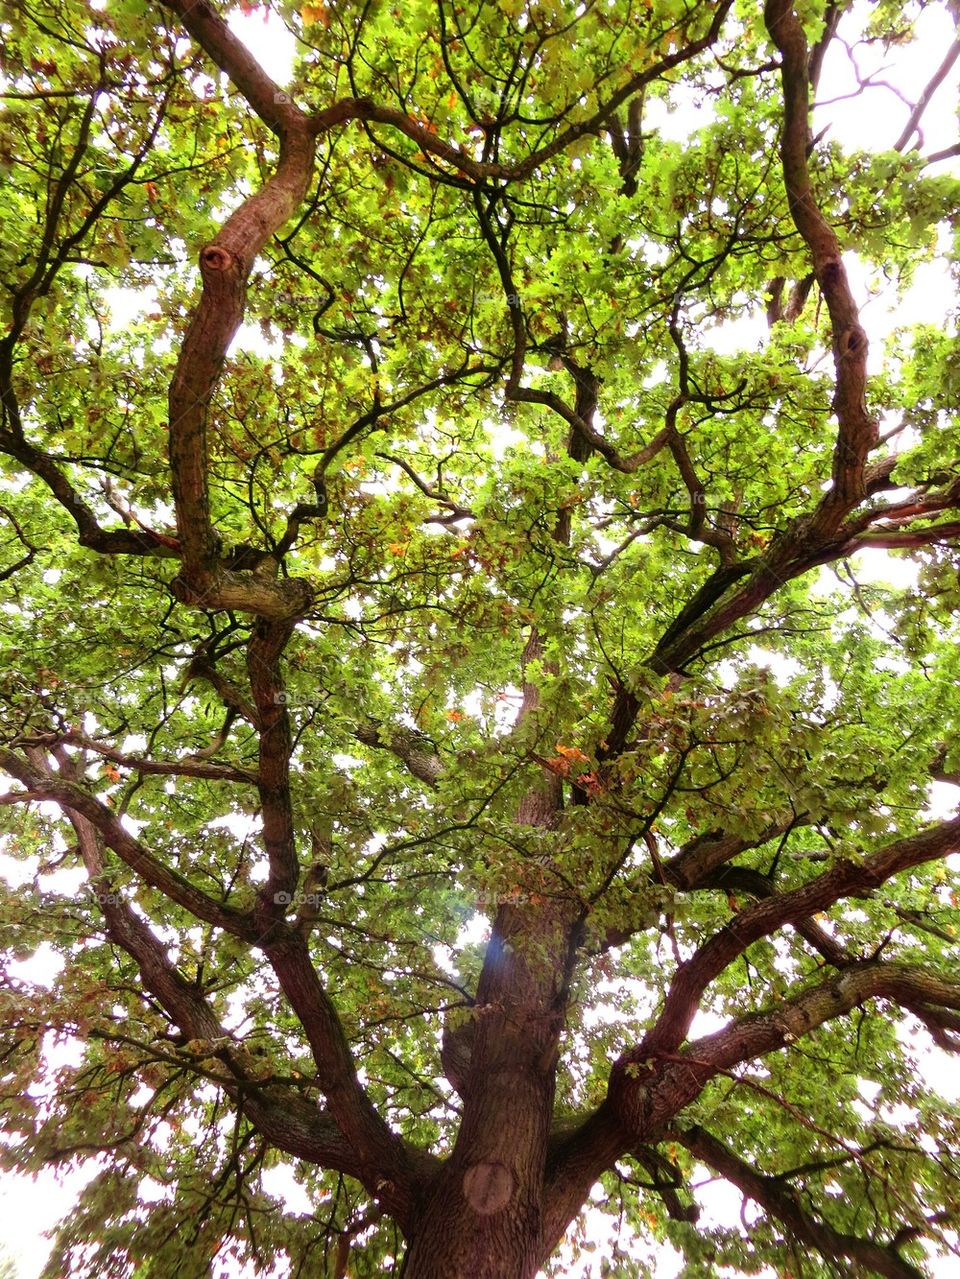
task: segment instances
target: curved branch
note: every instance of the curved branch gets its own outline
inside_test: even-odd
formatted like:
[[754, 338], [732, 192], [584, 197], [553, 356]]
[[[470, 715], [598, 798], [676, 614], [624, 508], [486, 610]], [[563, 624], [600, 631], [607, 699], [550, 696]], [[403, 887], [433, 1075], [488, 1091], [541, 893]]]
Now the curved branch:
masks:
[[178, 17], [183, 26], [217, 66], [227, 74], [256, 113], [273, 132], [280, 134], [305, 120], [305, 116], [271, 78], [221, 17], [206, 0], [162, 0]]
[[563, 152], [580, 139], [603, 132], [618, 109], [646, 86], [661, 78], [668, 72], [697, 56], [716, 42], [732, 5], [732, 0], [720, 0], [713, 15], [709, 28], [702, 37], [681, 46], [634, 75], [588, 118], [568, 126], [549, 143], [514, 164], [478, 161], [467, 151], [443, 141], [424, 124], [399, 109], [378, 105], [368, 98], [345, 99], [315, 114], [311, 119], [312, 129], [318, 134], [345, 120], [354, 119], [391, 126], [414, 142], [421, 151], [447, 163], [462, 177], [469, 177], [479, 184], [520, 181], [530, 176], [539, 168]]
[[894, 843], [858, 861], [843, 861], [798, 890], [761, 901], [746, 909], [701, 947], [691, 959], [679, 967], [666, 999], [662, 1013], [631, 1059], [639, 1059], [653, 1052], [672, 1051], [684, 1040], [705, 987], [757, 939], [770, 935], [786, 924], [794, 924], [830, 907], [842, 897], [866, 894], [897, 873], [960, 850], [960, 816]]
[[[212, 1054], [224, 1063], [217, 1079], [257, 1129], [280, 1150], [360, 1178], [361, 1167], [352, 1144], [332, 1119], [292, 1089], [261, 1085], [255, 1075], [248, 1075], [243, 1050], [236, 1047], [195, 983], [187, 983], [166, 955], [165, 948], [143, 920], [114, 893], [100, 892], [96, 897], [111, 940], [129, 954], [139, 966], [145, 989], [153, 995], [188, 1039], [209, 1044]], [[76, 833], [80, 852], [93, 886], [102, 885], [107, 872], [98, 832], [87, 818], [69, 810], [68, 815]]]
[[781, 55], [781, 72], [784, 95], [784, 116], [781, 156], [790, 209], [795, 223], [811, 255], [814, 273], [830, 312], [836, 381], [833, 407], [840, 425], [833, 460], [833, 485], [814, 517], [820, 533], [831, 534], [850, 508], [863, 499], [865, 458], [878, 441], [878, 423], [866, 410], [865, 395], [868, 342], [848, 280], [836, 234], [822, 214], [814, 196], [808, 166], [809, 117], [809, 53], [803, 28], [789, 0], [766, 0], [765, 19], [768, 32]]
[[932, 1029], [960, 1021], [960, 985], [908, 964], [886, 963], [874, 960], [851, 965], [832, 977], [769, 1009], [740, 1018], [722, 1030], [692, 1043], [684, 1052], [652, 1051], [644, 1044], [621, 1057], [612, 1070], [607, 1099], [582, 1124], [553, 1143], [548, 1161], [544, 1220], [546, 1240], [554, 1246], [578, 1211], [596, 1177], [637, 1144], [663, 1140], [676, 1116], [698, 1096], [712, 1077], [786, 1046], [830, 1020], [845, 1015], [871, 998], [888, 999], [913, 1013]]
[[273, 234], [293, 215], [307, 193], [314, 162], [315, 141], [304, 116], [276, 86], [205, 0], [167, 0], [170, 7], [217, 65], [229, 74], [255, 111], [280, 137], [280, 157], [273, 175], [229, 217], [213, 241], [199, 252], [202, 294], [185, 338], [169, 392], [169, 450], [173, 495], [182, 553], [181, 573], [172, 585], [180, 601], [207, 609], [233, 609], [280, 620], [303, 615], [312, 599], [308, 583], [298, 579], [276, 580], [276, 562], [255, 573], [230, 572], [221, 565], [219, 543], [212, 525], [208, 484], [207, 422], [210, 403], [228, 350], [244, 315], [246, 282], [255, 259]]
[[396, 1217], [402, 1229], [408, 1230], [414, 1205], [414, 1184], [417, 1178], [434, 1167], [433, 1159], [408, 1147], [379, 1114], [358, 1078], [356, 1066], [336, 1009], [315, 971], [303, 935], [263, 947], [285, 996], [305, 1029], [317, 1069], [317, 1082], [327, 1099], [331, 1114], [350, 1145], [355, 1159], [358, 1179]]
[[251, 785], [256, 785], [257, 777], [255, 772], [237, 765], [207, 762], [197, 755], [174, 760], [158, 760], [127, 754], [78, 732], [69, 732], [53, 738], [51, 744], [74, 744], [92, 752], [119, 766], [144, 775], [169, 776], [182, 776], [210, 780], [218, 780]]
[[[253, 918], [219, 903], [197, 888], [185, 877], [168, 867], [127, 831], [114, 813], [91, 794], [79, 783], [41, 768], [38, 761], [29, 762], [12, 750], [0, 748], [0, 767], [23, 784], [29, 791], [59, 805], [71, 821], [83, 819], [95, 830], [121, 861], [145, 882], [197, 917], [235, 936], [251, 942], [256, 941], [257, 933]], [[36, 759], [40, 751], [31, 751]]]
[[821, 983], [769, 1009], [740, 1018], [719, 1032], [691, 1043], [683, 1052], [662, 1050], [645, 1041], [619, 1059], [611, 1073], [609, 1099], [619, 1119], [637, 1139], [646, 1141], [662, 1134], [664, 1125], [694, 1100], [713, 1077], [793, 1043], [822, 1024], [847, 1013], [872, 998], [886, 998], [913, 1013], [928, 1026], [942, 1026], [956, 1021], [955, 1013], [960, 1007], [960, 986], [912, 965], [872, 960], [853, 964]]
[[209, 495], [207, 425], [209, 407], [228, 348], [238, 330], [244, 313], [246, 282], [251, 266], [270, 236], [287, 221], [306, 194], [313, 165], [313, 139], [303, 130], [289, 129], [281, 142], [280, 158], [275, 174], [228, 219], [214, 241], [201, 250], [202, 295], [184, 341], [169, 393], [169, 445], [172, 487], [182, 554], [181, 574], [173, 586], [180, 600], [208, 609], [234, 609], [280, 620], [302, 615], [309, 607], [311, 592], [307, 582], [297, 579], [277, 580], [266, 572], [231, 572], [221, 565], [219, 543], [212, 525]]
[[794, 1238], [815, 1248], [825, 1256], [837, 1260], [846, 1259], [888, 1279], [922, 1279], [921, 1272], [900, 1257], [893, 1247], [841, 1232], [806, 1211], [792, 1192], [779, 1178], [757, 1172], [754, 1166], [743, 1160], [718, 1139], [699, 1127], [679, 1128], [670, 1133], [671, 1139], [679, 1143], [741, 1191], [743, 1195], [757, 1203], [771, 1216], [782, 1222]]

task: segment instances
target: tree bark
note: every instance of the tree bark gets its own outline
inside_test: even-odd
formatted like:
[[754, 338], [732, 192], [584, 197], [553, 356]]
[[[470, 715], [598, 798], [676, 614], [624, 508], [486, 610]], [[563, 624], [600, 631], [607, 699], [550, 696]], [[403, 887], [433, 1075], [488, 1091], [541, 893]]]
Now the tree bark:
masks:
[[[543, 1262], [545, 1176], [555, 1094], [556, 1072], [575, 942], [578, 903], [560, 896], [548, 897], [532, 891], [526, 901], [501, 905], [494, 922], [473, 1007], [474, 1026], [463, 1081], [464, 1113], [453, 1154], [422, 1199], [422, 1213], [415, 1222], [403, 1273], [406, 1279], [532, 1279]], [[521, 800], [517, 813], [517, 827], [548, 829], [558, 826], [563, 805], [562, 785], [555, 775], [543, 767]], [[521, 721], [535, 714], [541, 702], [538, 687], [524, 678]], [[522, 656], [523, 671], [544, 654], [540, 636], [534, 628]], [[532, 862], [529, 872], [531, 890], [543, 869]]]
[[415, 1219], [404, 1274], [407, 1279], [530, 1279], [543, 1262], [545, 1168], [555, 1091], [555, 1074], [565, 995], [562, 982], [570, 923], [561, 911], [526, 905], [503, 907], [499, 914], [477, 994], [475, 1030], [467, 1076], [463, 1122], [452, 1156], [423, 1198], [422, 1212]]

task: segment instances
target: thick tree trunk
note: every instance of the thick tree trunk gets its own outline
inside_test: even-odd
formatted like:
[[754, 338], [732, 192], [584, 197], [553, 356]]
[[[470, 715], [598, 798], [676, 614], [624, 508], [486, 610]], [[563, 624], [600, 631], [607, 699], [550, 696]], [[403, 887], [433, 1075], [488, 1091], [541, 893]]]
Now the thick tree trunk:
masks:
[[477, 994], [474, 1029], [464, 1084], [464, 1117], [454, 1152], [416, 1211], [404, 1276], [411, 1279], [531, 1279], [542, 1262], [542, 1219], [547, 1145], [554, 1101], [557, 1050], [564, 998], [564, 953], [569, 922], [547, 909], [509, 906], [500, 910]]
[[469, 1124], [450, 1161], [426, 1197], [412, 1235], [404, 1276], [408, 1279], [533, 1279], [542, 1260], [542, 1224], [545, 1154], [553, 1091], [552, 1069], [545, 1069], [534, 1059], [533, 1044], [522, 1045], [523, 1031], [504, 1033], [506, 1017], [490, 1014], [502, 1024], [492, 1031], [497, 1045], [486, 1045], [486, 1081], [468, 1097]]
[[[543, 1215], [548, 1141], [554, 1106], [557, 1063], [566, 1007], [579, 902], [560, 892], [540, 893], [542, 868], [533, 862], [516, 873], [529, 878], [530, 897], [521, 903], [500, 905], [476, 992], [471, 1033], [461, 1039], [470, 1056], [457, 1067], [464, 1114], [453, 1153], [422, 1200], [415, 1222], [403, 1271], [404, 1279], [533, 1279], [542, 1263], [544, 1247]], [[556, 775], [543, 768], [523, 797], [517, 811], [518, 829], [555, 829], [563, 808], [562, 784]], [[540, 702], [539, 689], [525, 679], [520, 721], [536, 713]], [[533, 629], [523, 656], [523, 668], [543, 656], [539, 633]]]
[[[435, 1197], [410, 1245], [402, 1272], [403, 1279], [534, 1279], [541, 1263], [541, 1234], [538, 1215], [516, 1196], [502, 1208], [488, 1211], [470, 1205], [465, 1196], [451, 1181], [446, 1183]], [[500, 1165], [489, 1165], [486, 1171], [475, 1175], [472, 1188], [479, 1196], [486, 1195], [491, 1208], [509, 1188], [509, 1173]]]
[[[454, 1151], [414, 1214], [414, 1227], [403, 1273], [406, 1279], [532, 1279], [542, 1262], [546, 1155], [554, 1102], [559, 1039], [564, 1021], [574, 904], [546, 899], [500, 906], [477, 989], [472, 1032], [462, 1080], [463, 1118]], [[548, 777], [535, 784], [521, 802], [518, 818], [521, 825], [546, 827], [554, 823], [562, 799], [556, 778]]]

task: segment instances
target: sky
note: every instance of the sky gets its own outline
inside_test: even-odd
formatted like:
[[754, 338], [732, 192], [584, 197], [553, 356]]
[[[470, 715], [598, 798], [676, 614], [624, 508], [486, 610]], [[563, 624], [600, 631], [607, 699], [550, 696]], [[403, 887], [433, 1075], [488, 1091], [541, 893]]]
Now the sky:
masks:
[[[860, 45], [851, 57], [840, 47], [833, 48], [824, 65], [814, 126], [849, 149], [889, 150], [902, 131], [909, 109], [900, 95], [913, 99], [953, 39], [952, 23], [943, 8], [927, 8], [919, 19], [917, 44], [888, 52]], [[78, 1189], [94, 1168], [59, 1179], [50, 1172], [35, 1179], [0, 1175], [0, 1260], [4, 1246], [17, 1262], [19, 1279], [36, 1279], [50, 1247], [44, 1235], [68, 1209]], [[845, 260], [871, 342], [873, 362], [879, 361], [884, 337], [896, 326], [943, 317], [956, 300], [942, 268], [935, 263], [920, 266], [908, 294], [898, 301], [864, 270], [854, 254], [848, 253]], [[288, 84], [294, 51], [294, 38], [276, 21], [265, 23], [262, 13], [234, 14], [229, 23], [279, 85]], [[955, 112], [960, 65], [955, 65], [923, 117], [923, 154], [953, 146], [959, 137]], [[680, 142], [709, 119], [709, 109], [690, 104], [670, 114], [656, 101], [649, 103], [644, 125]], [[742, 1199], [731, 1187], [706, 1175], [697, 1191], [705, 1224], [730, 1224], [740, 1219]], [[756, 348], [766, 340], [766, 318], [759, 314], [715, 330], [711, 343], [723, 353]], [[911, 581], [912, 567], [904, 561], [873, 550], [858, 557], [857, 574], [860, 580], [885, 580], [901, 586]], [[954, 1061], [935, 1049], [922, 1057], [928, 1084], [947, 1098], [960, 1097], [960, 1077]], [[110, 297], [113, 324], [119, 328], [147, 305], [142, 295], [114, 289]], [[21, 967], [23, 977], [46, 985], [55, 975], [54, 955], [40, 953]], [[657, 1279], [674, 1279], [681, 1266], [676, 1254], [664, 1248], [657, 1258]], [[943, 1257], [937, 1267], [938, 1279], [960, 1279], [960, 1259]], [[275, 1191], [287, 1195], [292, 1210], [308, 1207], [295, 1202], [296, 1188], [279, 1180]], [[955, 806], [955, 791], [939, 792], [937, 808]], [[936, 171], [960, 172], [960, 159], [943, 162]], [[610, 1223], [594, 1212], [590, 1229], [607, 1230]], [[856, 24], [846, 20], [843, 30], [850, 42], [856, 39]], [[695, 1033], [708, 1033], [715, 1024], [697, 1024]], [[867, 15], [868, 5], [861, 4], [852, 17]], [[866, 86], [858, 93], [857, 73]], [[5, 874], [4, 860], [0, 857], [0, 874]]]

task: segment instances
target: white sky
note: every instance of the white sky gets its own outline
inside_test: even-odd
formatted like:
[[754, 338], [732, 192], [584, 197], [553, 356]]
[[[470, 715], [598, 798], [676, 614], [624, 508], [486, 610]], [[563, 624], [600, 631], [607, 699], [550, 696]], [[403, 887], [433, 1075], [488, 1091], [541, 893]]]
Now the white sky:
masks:
[[[43, 1232], [53, 1228], [94, 1168], [90, 1167], [62, 1178], [46, 1172], [34, 1180], [10, 1175], [0, 1176], [0, 1243], [16, 1259], [20, 1279], [36, 1279], [49, 1249]], [[943, 316], [955, 300], [942, 266], [922, 265], [906, 298], [898, 301], [882, 294], [852, 253], [845, 257], [871, 343], [873, 361], [879, 360], [883, 337], [894, 326]], [[891, 148], [906, 122], [908, 107], [887, 87], [868, 87], [860, 97], [817, 108], [814, 131], [830, 126], [828, 136], [851, 148], [880, 151]], [[862, 80], [872, 77], [901, 87], [908, 99], [914, 97], [955, 36], [949, 16], [942, 8], [927, 8], [919, 18], [917, 46], [892, 50], [885, 58], [881, 50], [862, 46], [856, 52]], [[263, 14], [232, 15], [230, 25], [280, 85], [289, 83], [295, 39], [276, 21], [265, 22]], [[927, 111], [922, 124], [924, 154], [949, 147], [957, 141], [957, 121], [952, 108], [960, 75], [956, 65]], [[722, 1181], [708, 1180], [697, 1190], [705, 1224], [730, 1225], [740, 1220], [741, 1197]], [[644, 121], [647, 127], [658, 126], [665, 135], [681, 140], [710, 119], [708, 110], [685, 109], [669, 114], [654, 100]], [[715, 331], [710, 342], [722, 352], [761, 346], [766, 336], [765, 317], [758, 315]], [[821, 103], [853, 92], [857, 86], [844, 50], [836, 47], [824, 65], [819, 97]], [[914, 579], [912, 566], [877, 551], [858, 556], [858, 576], [905, 584]], [[960, 1075], [954, 1061], [935, 1049], [923, 1058], [929, 1084], [946, 1097], [960, 1096]], [[113, 289], [110, 299], [114, 325], [122, 325], [145, 308], [144, 297]], [[45, 985], [55, 976], [55, 957], [50, 950], [20, 968], [21, 975]], [[657, 1264], [657, 1279], [675, 1279], [681, 1263], [672, 1250], [662, 1249]], [[943, 1257], [937, 1267], [938, 1279], [960, 1279], [960, 1259]], [[592, 1225], [601, 1237], [610, 1224], [600, 1213], [591, 1212]], [[304, 1210], [296, 1187], [288, 1183], [291, 1210]], [[17, 874], [9, 858], [0, 857], [0, 875]], [[273, 1193], [284, 1193], [282, 1174], [270, 1188]], [[850, 39], [850, 23], [845, 19], [844, 30]], [[957, 173], [959, 160], [947, 163]], [[952, 787], [948, 803], [956, 804]], [[701, 1025], [701, 1034], [714, 1027]]]

